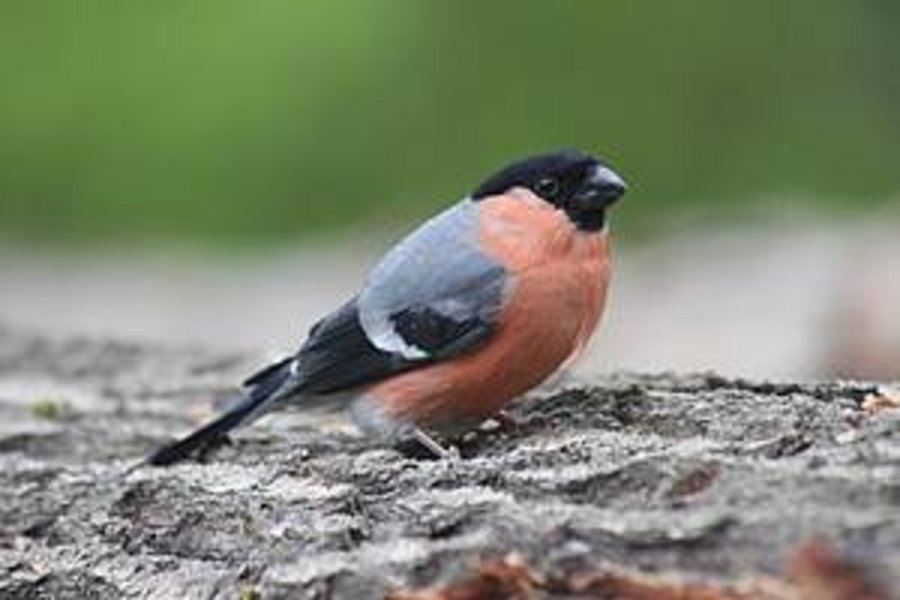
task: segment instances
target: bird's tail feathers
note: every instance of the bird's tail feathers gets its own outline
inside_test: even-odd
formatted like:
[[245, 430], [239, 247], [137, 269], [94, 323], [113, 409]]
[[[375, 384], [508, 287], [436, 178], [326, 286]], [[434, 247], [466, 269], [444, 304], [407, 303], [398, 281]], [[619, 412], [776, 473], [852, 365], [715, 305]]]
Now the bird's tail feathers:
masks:
[[298, 387], [292, 376], [292, 361], [288, 359], [271, 366], [250, 379], [244, 384], [249, 386], [242, 392], [243, 397], [233, 404], [225, 413], [181, 439], [166, 445], [155, 452], [146, 459], [145, 463], [154, 466], [166, 466], [186, 459], [223, 441], [228, 433], [238, 427], [249, 423], [269, 410], [275, 402], [290, 395]]

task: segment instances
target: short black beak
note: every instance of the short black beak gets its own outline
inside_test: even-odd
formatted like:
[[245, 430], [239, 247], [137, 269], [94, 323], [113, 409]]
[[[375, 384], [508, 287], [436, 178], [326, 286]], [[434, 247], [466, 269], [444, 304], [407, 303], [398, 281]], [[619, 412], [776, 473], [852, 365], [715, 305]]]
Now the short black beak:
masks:
[[582, 202], [596, 203], [604, 208], [614, 203], [622, 197], [628, 189], [624, 180], [610, 168], [602, 165], [595, 165], [591, 172], [580, 195]]

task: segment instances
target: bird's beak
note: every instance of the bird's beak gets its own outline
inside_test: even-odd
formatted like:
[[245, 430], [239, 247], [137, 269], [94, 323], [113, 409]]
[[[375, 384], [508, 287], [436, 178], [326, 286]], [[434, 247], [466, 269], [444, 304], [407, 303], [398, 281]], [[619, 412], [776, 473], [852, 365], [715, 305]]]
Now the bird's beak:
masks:
[[602, 209], [614, 203], [622, 197], [627, 190], [627, 185], [621, 177], [611, 169], [603, 165], [595, 165], [585, 183], [581, 191], [578, 195], [581, 203], [592, 205], [596, 208]]

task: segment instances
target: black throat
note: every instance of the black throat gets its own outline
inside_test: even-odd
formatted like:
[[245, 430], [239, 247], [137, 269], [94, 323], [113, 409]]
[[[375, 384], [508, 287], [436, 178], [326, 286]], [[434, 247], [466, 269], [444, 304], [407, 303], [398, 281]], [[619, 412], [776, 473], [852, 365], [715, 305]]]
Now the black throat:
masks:
[[581, 211], [570, 209], [565, 209], [566, 214], [579, 230], [589, 232], [596, 232], [602, 230], [606, 224], [606, 210]]

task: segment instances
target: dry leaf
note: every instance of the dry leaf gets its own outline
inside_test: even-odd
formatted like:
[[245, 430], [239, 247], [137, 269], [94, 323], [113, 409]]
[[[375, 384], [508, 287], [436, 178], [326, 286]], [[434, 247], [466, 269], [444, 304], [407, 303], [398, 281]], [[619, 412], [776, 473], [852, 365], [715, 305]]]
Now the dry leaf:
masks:
[[788, 580], [797, 588], [797, 599], [802, 600], [889, 600], [889, 596], [868, 581], [861, 565], [855, 564], [841, 557], [824, 540], [816, 539], [805, 544], [798, 549], [789, 562], [787, 569]]
[[416, 591], [397, 591], [388, 595], [386, 600], [530, 600], [535, 587], [542, 582], [540, 576], [530, 571], [529, 567], [521, 556], [513, 553], [499, 559], [487, 560], [478, 566], [474, 575], [447, 585]]
[[782, 600], [784, 596], [772, 594], [765, 591], [763, 586], [744, 584], [733, 586], [727, 586], [710, 583], [685, 582], [676, 577], [652, 576], [615, 569], [612, 569], [584, 576], [570, 578], [564, 591], [568, 594], [578, 594], [578, 597], [615, 600]]
[[547, 577], [532, 570], [518, 554], [510, 554], [503, 558], [485, 561], [478, 566], [474, 575], [449, 584], [416, 591], [398, 591], [388, 596], [388, 600], [528, 600], [538, 597], [573, 597], [602, 600], [889, 600], [888, 596], [868, 581], [862, 567], [844, 559], [822, 540], [814, 540], [801, 546], [790, 558], [784, 579], [761, 577], [739, 580], [733, 583], [691, 582], [674, 575], [650, 575], [613, 566], [601, 566], [587, 572], [567, 573]]
[[884, 410], [900, 408], [900, 390], [886, 388], [882, 388], [876, 393], [868, 394], [862, 403], [862, 407], [866, 414], [870, 416], [874, 415]]

